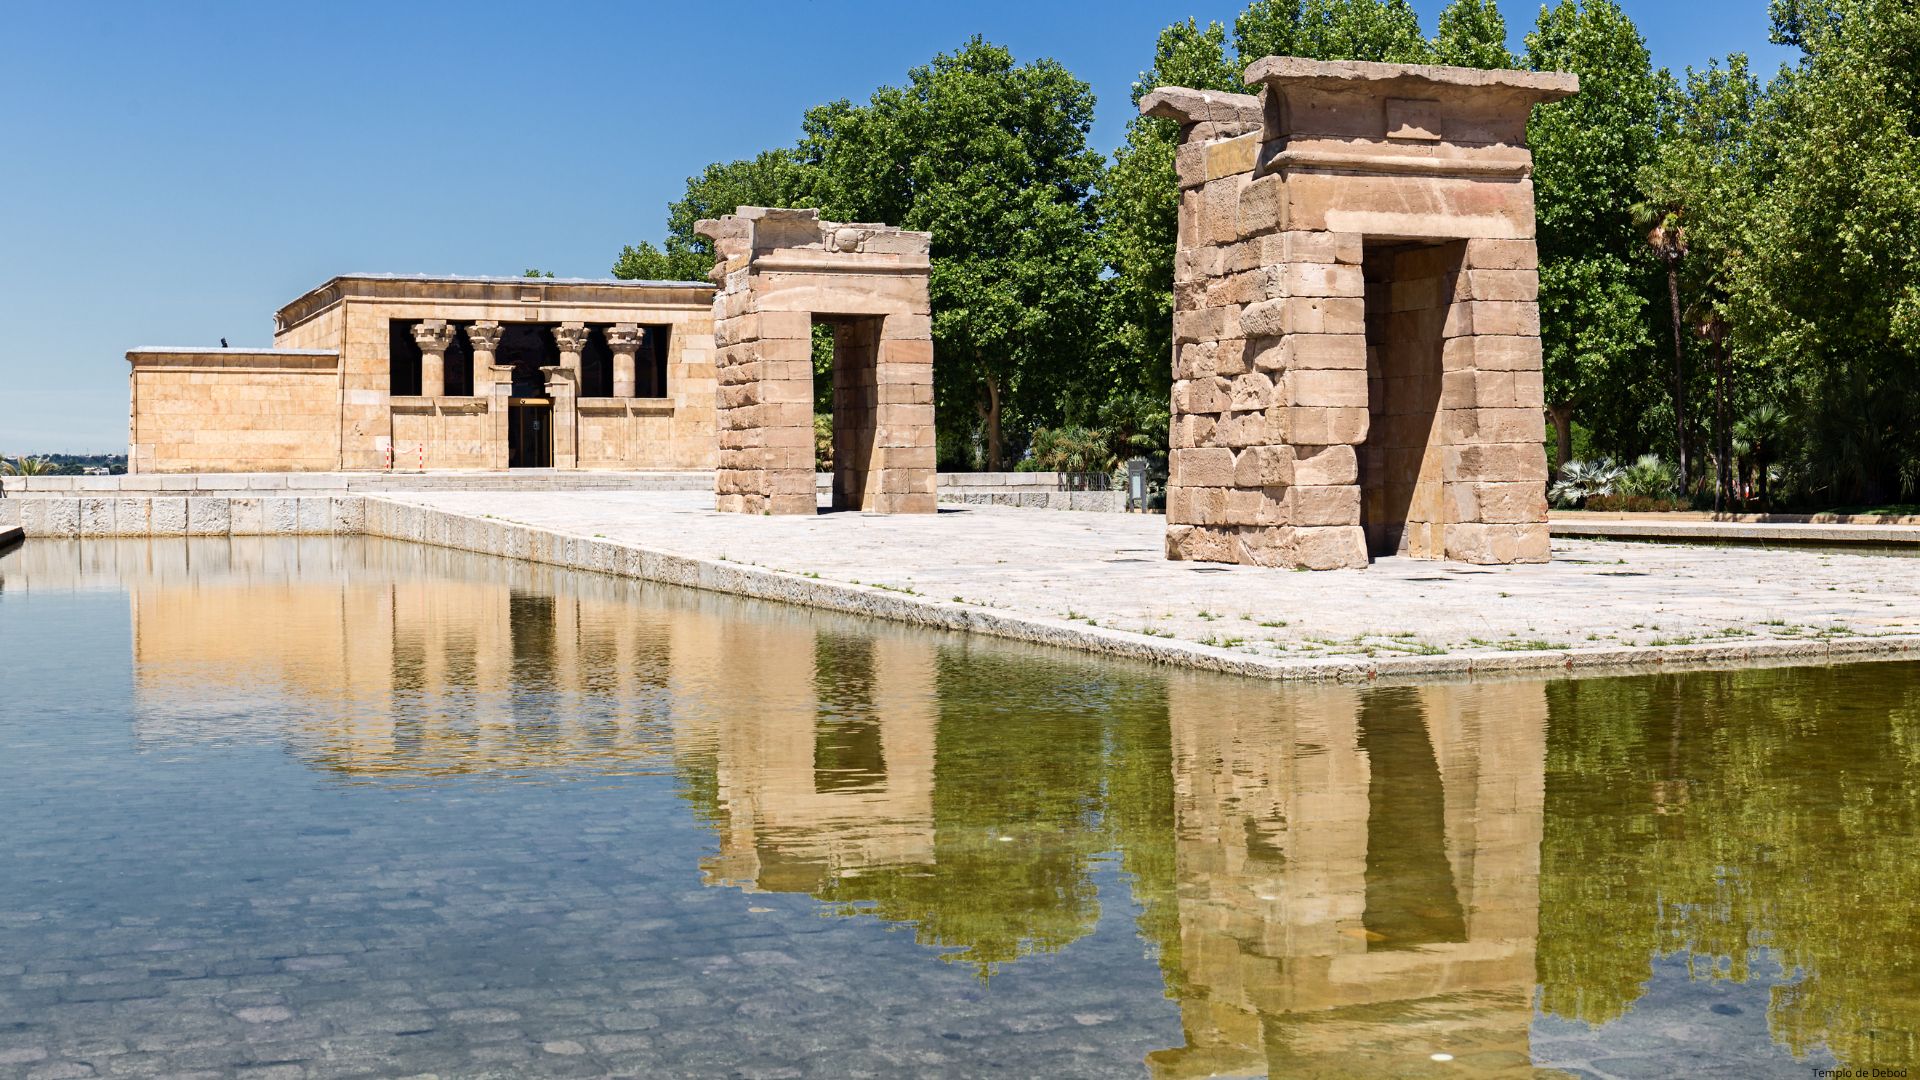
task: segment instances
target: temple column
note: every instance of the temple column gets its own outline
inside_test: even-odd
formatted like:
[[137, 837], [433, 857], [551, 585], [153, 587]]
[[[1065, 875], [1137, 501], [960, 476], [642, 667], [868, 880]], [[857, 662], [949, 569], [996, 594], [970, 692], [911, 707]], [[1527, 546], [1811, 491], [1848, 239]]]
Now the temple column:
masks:
[[488, 463], [490, 468], [501, 469], [508, 467], [509, 407], [511, 368], [504, 369], [507, 382], [504, 386], [502, 370], [495, 367], [496, 352], [503, 333], [501, 325], [493, 320], [473, 323], [468, 329], [468, 338], [473, 351], [473, 394], [487, 401], [488, 423], [487, 431]]
[[488, 396], [490, 392], [489, 385], [492, 381], [496, 350], [504, 331], [498, 322], [475, 322], [467, 331], [473, 354], [473, 393], [477, 396]]
[[632, 398], [636, 391], [636, 355], [641, 339], [641, 334], [637, 324], [615, 324], [606, 334], [607, 341], [613, 355], [613, 396], [617, 398]]
[[553, 332], [555, 341], [560, 353], [561, 361], [560, 366], [569, 370], [577, 381], [581, 367], [581, 355], [590, 333], [584, 323], [574, 322], [566, 322], [557, 327]]
[[444, 395], [444, 370], [445, 354], [454, 337], [454, 328], [444, 320], [435, 319], [422, 321], [414, 326], [413, 335], [422, 353], [421, 366], [421, 395], [425, 397], [438, 397]]
[[561, 356], [559, 367], [542, 369], [548, 374], [547, 387], [551, 403], [551, 422], [554, 441], [552, 464], [555, 469], [576, 469], [578, 460], [578, 432], [577, 399], [580, 391], [581, 355], [589, 335], [588, 328], [581, 322], [567, 322], [554, 329], [554, 337]]
[[553, 442], [552, 451], [552, 467], [558, 469], [572, 469], [577, 467], [578, 456], [577, 427], [577, 388], [576, 373], [563, 365], [541, 368], [546, 377], [546, 388], [550, 403], [550, 419]]

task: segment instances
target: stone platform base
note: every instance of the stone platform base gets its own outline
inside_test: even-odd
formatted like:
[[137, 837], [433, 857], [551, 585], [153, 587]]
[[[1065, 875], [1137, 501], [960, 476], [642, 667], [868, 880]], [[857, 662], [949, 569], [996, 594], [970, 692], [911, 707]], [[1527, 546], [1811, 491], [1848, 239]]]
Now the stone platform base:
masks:
[[123, 522], [121, 500], [4, 499], [0, 516], [37, 503], [45, 515], [26, 530], [35, 537], [106, 537], [143, 523], [149, 535], [351, 534], [360, 533], [1136, 659], [1274, 679], [1367, 680], [1835, 661], [1920, 656], [1920, 577], [1898, 556], [1562, 540], [1550, 564], [1489, 567], [1382, 558], [1363, 573], [1298, 574], [1275, 569], [1166, 562], [1158, 553], [1165, 520], [1158, 515], [1037, 513], [990, 507], [947, 508], [937, 515], [827, 514], [749, 519], [713, 512], [710, 491], [550, 493], [427, 492], [308, 497], [150, 499]]

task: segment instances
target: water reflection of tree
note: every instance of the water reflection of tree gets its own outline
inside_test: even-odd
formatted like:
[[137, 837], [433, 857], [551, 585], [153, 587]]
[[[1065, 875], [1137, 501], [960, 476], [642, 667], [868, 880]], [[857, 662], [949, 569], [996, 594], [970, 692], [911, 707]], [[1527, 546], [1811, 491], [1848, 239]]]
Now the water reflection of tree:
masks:
[[917, 941], [951, 950], [946, 959], [975, 965], [983, 975], [1032, 952], [1057, 950], [1089, 933], [1099, 917], [1099, 904], [1091, 873], [1094, 859], [1112, 843], [1105, 834], [1103, 785], [1110, 722], [1155, 707], [1151, 691], [1134, 680], [1100, 676], [1083, 669], [1068, 677], [1053, 664], [958, 648], [942, 650], [936, 665], [939, 706], [933, 799], [934, 857], [931, 864], [885, 867], [828, 881], [820, 898], [916, 927]]
[[1920, 1054], [1920, 909], [1912, 903], [1920, 878], [1920, 693], [1914, 667], [1864, 666], [1562, 682], [1549, 688], [1553, 725], [1549, 748], [1538, 967], [1545, 1010], [1599, 1024], [1623, 1014], [1642, 993], [1652, 954], [1684, 953], [1699, 977], [1745, 979], [1756, 947], [1768, 946], [1799, 979], [1774, 989], [1770, 1013], [1772, 1035], [1799, 1054], [1825, 1043], [1844, 1064], [1908, 1062]]

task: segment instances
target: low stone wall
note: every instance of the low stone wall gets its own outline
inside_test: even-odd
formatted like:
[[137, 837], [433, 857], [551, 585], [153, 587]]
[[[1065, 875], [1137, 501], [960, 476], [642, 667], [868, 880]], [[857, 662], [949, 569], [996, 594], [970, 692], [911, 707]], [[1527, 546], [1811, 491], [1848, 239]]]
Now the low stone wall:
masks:
[[[518, 491], [713, 490], [714, 473], [702, 471], [530, 471], [488, 471], [143, 474], [107, 476], [41, 476], [0, 478], [0, 495], [80, 499], [95, 498], [211, 497], [244, 498], [294, 497], [362, 493], [465, 490]], [[1006, 472], [998, 473], [944, 473], [937, 475], [940, 502], [1076, 511], [1122, 512], [1127, 508], [1124, 491], [1085, 491], [1079, 478], [1052, 472]], [[816, 474], [817, 491], [830, 494], [832, 474]]]
[[192, 473], [94, 476], [12, 476], [0, 478], [0, 493], [10, 496], [107, 497], [201, 496], [260, 497], [291, 495], [460, 490], [517, 491], [712, 490], [713, 473], [705, 471], [667, 471], [477, 470], [459, 471]]
[[[1017, 508], [1119, 513], [1127, 510], [1126, 493], [1122, 490], [1088, 490], [1088, 478], [1055, 472], [984, 472], [980, 473], [939, 473], [936, 479], [939, 502], [948, 504], [1009, 506]], [[832, 474], [820, 473], [816, 475], [816, 490], [823, 495], [831, 491]], [[1090, 478], [1095, 483], [1105, 482], [1106, 476], [1101, 475]]]
[[1666, 515], [1648, 514], [1632, 519], [1614, 519], [1598, 515], [1554, 515], [1550, 520], [1551, 533], [1557, 537], [1652, 540], [1679, 543], [1710, 543], [1830, 545], [1869, 545], [1887, 547], [1920, 547], [1920, 524], [1890, 524], [1879, 521], [1857, 524], [1841, 524], [1802, 522], [1769, 522], [1666, 519]]
[[463, 490], [532, 491], [711, 490], [712, 473], [699, 471], [651, 472], [448, 471], [429, 473], [381, 472], [205, 473], [6, 477], [0, 480], [0, 529], [20, 526], [28, 537], [85, 538], [168, 536], [350, 535], [362, 532], [365, 493]]
[[[1696, 643], [1378, 656], [1255, 656], [1225, 646], [1144, 634], [1042, 611], [1009, 609], [956, 598], [950, 601], [881, 585], [821, 579], [818, 574], [776, 569], [705, 554], [570, 532], [564, 528], [506, 521], [472, 509], [462, 512], [422, 503], [434, 495], [301, 496], [259, 499], [206, 497], [117, 500], [44, 498], [0, 500], [0, 539], [12, 528], [4, 516], [26, 510], [37, 517], [29, 530], [33, 536], [106, 538], [117, 535], [227, 536], [359, 533], [934, 627], [1077, 649], [1088, 652], [1270, 679], [1359, 680], [1536, 675], [1593, 670], [1670, 670], [1683, 666], [1746, 666], [1777, 663], [1805, 664], [1908, 657], [1920, 644], [1920, 636], [1901, 635], [1775, 640], [1713, 640]], [[146, 503], [124, 522], [117, 515], [127, 501]], [[1054, 523], [1077, 534], [1103, 526]], [[147, 533], [121, 532], [144, 523]]]
[[951, 504], [993, 505], [1035, 509], [1121, 513], [1127, 509], [1125, 491], [1085, 491], [1013, 490], [1009, 491], [964, 489], [940, 490], [939, 502]]
[[364, 532], [366, 499], [360, 495], [198, 496], [75, 496], [15, 497], [0, 499], [0, 532], [17, 527], [28, 537], [56, 539], [173, 536], [355, 535]]

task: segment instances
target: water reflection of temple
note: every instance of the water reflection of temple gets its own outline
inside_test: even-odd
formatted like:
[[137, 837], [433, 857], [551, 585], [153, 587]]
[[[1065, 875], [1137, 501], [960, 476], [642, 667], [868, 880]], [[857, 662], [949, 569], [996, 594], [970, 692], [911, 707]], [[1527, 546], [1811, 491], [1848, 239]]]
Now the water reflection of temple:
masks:
[[[137, 739], [151, 743], [181, 740], [277, 742], [318, 768], [346, 776], [515, 773], [564, 766], [606, 771], [661, 770], [670, 766], [669, 694], [675, 655], [698, 656], [720, 638], [721, 615], [634, 602], [640, 585], [412, 545], [264, 540], [193, 544], [86, 544], [85, 560], [110, 563], [129, 591]], [[33, 567], [26, 576], [43, 584], [59, 574], [83, 582], [87, 567]]]
[[1179, 929], [1176, 966], [1187, 1045], [1149, 1058], [1157, 1077], [1266, 1073], [1278, 1076], [1349, 1070], [1362, 1061], [1393, 1063], [1400, 1074], [1430, 1067], [1433, 1052], [1524, 1068], [1532, 1013], [1547, 706], [1540, 684], [1289, 692], [1272, 711], [1249, 711], [1219, 682], [1175, 679], [1168, 692], [1174, 756]]
[[1099, 920], [1095, 864], [1117, 850], [1181, 1018], [1185, 1042], [1148, 1057], [1155, 1076], [1308, 1075], [1372, 1061], [1415, 1072], [1436, 1052], [1525, 1066], [1534, 982], [1547, 701], [1539, 683], [1375, 689], [1293, 688], [1095, 663], [998, 645], [867, 627], [849, 620], [405, 544], [97, 545], [139, 565], [112, 570], [131, 584], [137, 737], [149, 741], [262, 738], [338, 776], [370, 778], [669, 770], [715, 842], [700, 868], [709, 884], [814, 895], [837, 909], [913, 926], [918, 941], [985, 971], [1079, 941]]

